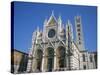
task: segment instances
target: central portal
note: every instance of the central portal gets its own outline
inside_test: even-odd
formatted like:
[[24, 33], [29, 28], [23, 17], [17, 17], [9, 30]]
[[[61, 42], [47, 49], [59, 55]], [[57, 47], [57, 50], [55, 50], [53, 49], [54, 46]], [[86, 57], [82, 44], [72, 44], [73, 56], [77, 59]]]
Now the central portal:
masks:
[[54, 49], [52, 47], [48, 47], [50, 48], [47, 48], [48, 59], [47, 66], [48, 71], [52, 71], [53, 70], [54, 62]]

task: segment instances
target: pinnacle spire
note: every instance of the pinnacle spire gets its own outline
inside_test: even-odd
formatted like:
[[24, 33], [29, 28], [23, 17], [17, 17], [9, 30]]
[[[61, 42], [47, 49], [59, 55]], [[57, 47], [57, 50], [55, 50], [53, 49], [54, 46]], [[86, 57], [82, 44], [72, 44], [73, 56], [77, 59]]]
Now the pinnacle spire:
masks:
[[69, 19], [67, 22], [66, 29], [67, 27], [67, 32], [70, 33], [70, 34], [73, 40], [73, 30], [72, 25]]
[[45, 18], [44, 23], [45, 26], [47, 23], [47, 18]]
[[58, 19], [58, 23], [61, 25], [62, 24], [61, 15], [59, 15]]
[[68, 20], [68, 24], [70, 27], [71, 24], [69, 18]]
[[62, 26], [61, 14], [60, 16], [59, 14], [58, 21], [59, 30], [61, 30]]

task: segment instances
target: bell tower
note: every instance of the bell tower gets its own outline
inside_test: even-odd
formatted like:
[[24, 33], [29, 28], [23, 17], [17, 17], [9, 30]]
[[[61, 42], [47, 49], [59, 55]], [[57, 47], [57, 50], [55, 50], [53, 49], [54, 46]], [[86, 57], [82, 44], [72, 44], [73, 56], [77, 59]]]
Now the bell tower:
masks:
[[76, 42], [78, 46], [78, 48], [81, 50], [79, 51], [84, 51], [85, 50], [84, 43], [83, 33], [82, 26], [81, 16], [75, 16], [75, 22], [76, 34]]

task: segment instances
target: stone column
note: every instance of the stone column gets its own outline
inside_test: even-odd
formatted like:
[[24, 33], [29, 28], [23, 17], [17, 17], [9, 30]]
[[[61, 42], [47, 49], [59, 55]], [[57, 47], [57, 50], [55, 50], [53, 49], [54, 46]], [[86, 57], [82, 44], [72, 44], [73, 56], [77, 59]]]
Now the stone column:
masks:
[[36, 72], [37, 62], [35, 56], [32, 61], [32, 72]]
[[96, 69], [96, 65], [94, 55], [93, 53], [92, 57], [93, 61], [93, 69]]
[[[30, 47], [30, 51], [28, 55], [28, 59], [27, 68], [26, 72], [31, 72], [32, 70], [32, 63], [34, 54], [33, 53], [34, 49], [33, 48], [33, 44], [31, 49]], [[35, 47], [34, 46], [34, 48], [35, 48]]]
[[44, 49], [43, 55], [41, 68], [42, 72], [46, 72], [47, 70], [47, 62], [46, 51]]
[[29, 57], [27, 68], [27, 72], [31, 72], [32, 62], [32, 61]]
[[68, 62], [68, 55], [66, 53], [66, 69], [68, 70], [69, 65]]
[[45, 55], [43, 54], [42, 62], [41, 69], [42, 72], [45, 72]]
[[57, 59], [56, 54], [56, 50], [55, 48], [54, 57], [54, 66], [53, 70], [55, 71], [57, 68]]
[[[65, 55], [66, 60], [65, 58], [66, 64], [66, 70], [70, 69], [69, 68], [69, 59], [68, 48], [66, 48], [66, 57]], [[67, 47], [68, 47], [68, 46], [67, 45]]]

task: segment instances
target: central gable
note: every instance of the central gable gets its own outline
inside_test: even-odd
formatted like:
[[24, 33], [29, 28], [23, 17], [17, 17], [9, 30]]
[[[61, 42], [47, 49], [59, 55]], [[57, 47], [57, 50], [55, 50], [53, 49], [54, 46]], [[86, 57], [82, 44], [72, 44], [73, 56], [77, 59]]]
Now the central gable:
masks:
[[52, 14], [49, 19], [47, 24], [48, 26], [52, 26], [57, 25], [57, 21], [53, 13]]

